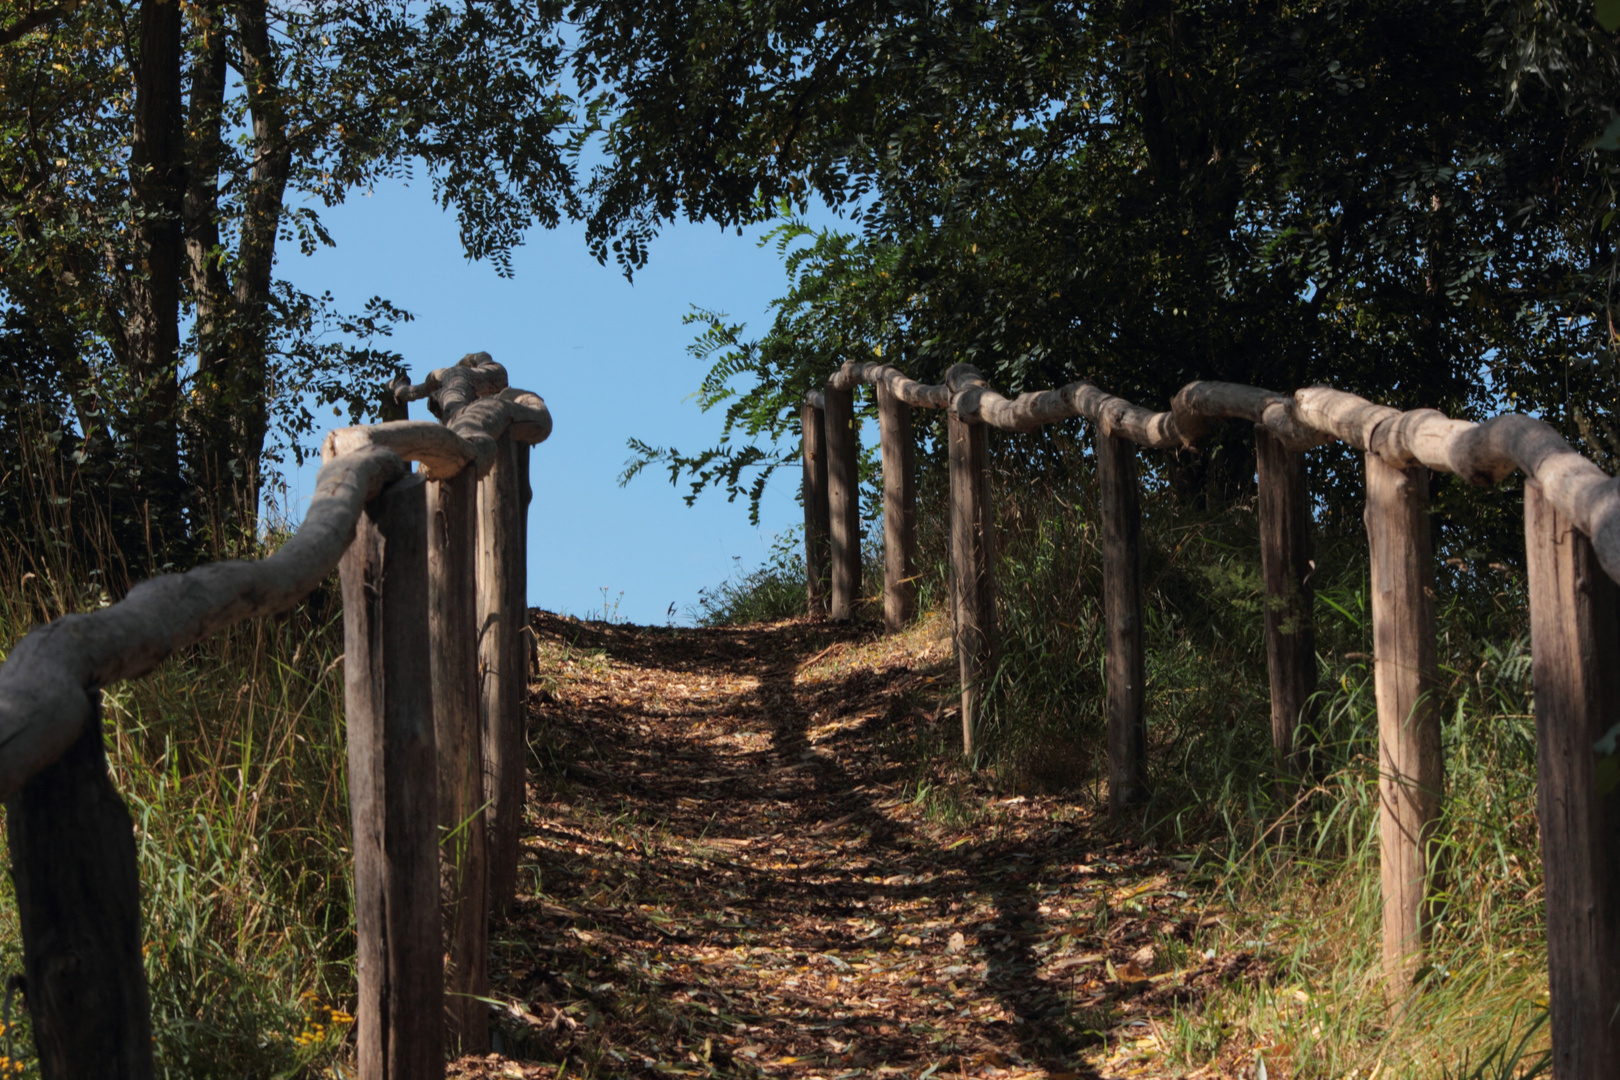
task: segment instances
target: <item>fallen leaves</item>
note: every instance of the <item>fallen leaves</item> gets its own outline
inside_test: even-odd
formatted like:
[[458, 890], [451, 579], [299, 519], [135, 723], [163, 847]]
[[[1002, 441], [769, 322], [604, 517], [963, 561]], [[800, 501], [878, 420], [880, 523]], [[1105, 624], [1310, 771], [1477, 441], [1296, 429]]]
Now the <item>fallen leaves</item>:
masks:
[[[496, 1022], [505, 1054], [457, 1061], [452, 1077], [561, 1076], [722, 1076], [841, 1080], [861, 1076], [1022, 1078], [1139, 1075], [1144, 1057], [1119, 1057], [1142, 1038], [1142, 1021], [1194, 1000], [1200, 982], [1243, 970], [1184, 948], [1166, 964], [1162, 950], [1204, 915], [1171, 860], [1106, 837], [1088, 807], [1041, 796], [999, 794], [946, 758], [919, 764], [912, 748], [947, 731], [948, 650], [934, 625], [897, 638], [797, 621], [756, 628], [701, 630], [588, 625], [539, 614], [541, 676], [551, 693], [531, 719], [531, 744], [543, 765], [531, 788], [524, 880], [539, 884], [508, 923], [494, 929]], [[919, 767], [933, 789], [949, 786], [958, 809], [937, 816], [919, 792]]]

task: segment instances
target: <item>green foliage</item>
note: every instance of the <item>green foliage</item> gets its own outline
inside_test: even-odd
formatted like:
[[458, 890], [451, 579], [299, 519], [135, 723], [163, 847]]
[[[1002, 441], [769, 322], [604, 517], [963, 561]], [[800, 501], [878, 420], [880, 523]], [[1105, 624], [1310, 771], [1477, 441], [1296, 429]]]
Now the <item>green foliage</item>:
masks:
[[403, 363], [382, 341], [409, 314], [376, 297], [355, 315], [276, 276], [278, 249], [293, 244], [304, 255], [332, 243], [317, 213], [380, 181], [423, 173], [441, 205], [456, 212], [467, 253], [511, 274], [510, 252], [534, 225], [553, 226], [575, 201], [565, 139], [573, 105], [558, 84], [561, 60], [557, 5], [495, 0], [466, 3], [341, 0], [127, 5], [96, 2], [23, 6], [0, 13], [0, 310], [17, 330], [6, 352], [28, 349], [27, 378], [54, 406], [48, 422], [104, 466], [97, 493], [123, 523], [119, 550], [154, 560], [190, 558], [210, 543], [208, 522], [256, 514], [259, 478], [290, 456], [302, 462], [327, 410], [352, 422], [375, 414], [381, 390]]
[[[883, 252], [864, 247], [854, 236], [826, 229], [814, 230], [798, 218], [788, 217], [761, 237], [760, 246], [773, 245], [782, 259], [791, 284], [787, 295], [772, 301], [777, 329], [761, 341], [745, 340], [743, 324], [730, 322], [720, 313], [695, 308], [684, 321], [704, 328], [687, 353], [709, 366], [695, 397], [703, 412], [725, 405], [718, 445], [690, 456], [673, 447], [655, 447], [635, 438], [628, 442], [633, 455], [619, 479], [626, 484], [650, 464], [666, 467], [671, 483], [678, 485], [684, 473], [689, 482], [688, 506], [707, 488], [724, 489], [730, 502], [747, 495], [751, 523], [758, 524], [759, 504], [772, 473], [798, 457], [795, 439], [801, 402], [845, 359], [883, 356], [885, 347], [899, 338], [899, 327], [882, 324], [881, 311], [889, 299], [885, 284], [891, 262]], [[807, 349], [817, 354], [807, 363]]]
[[[1564, 9], [1551, 5], [1378, 2], [1255, 7], [1244, 4], [746, 4], [710, 0], [667, 7], [581, 2], [575, 64], [584, 85], [604, 88], [593, 117], [605, 151], [584, 188], [598, 252], [636, 267], [657, 224], [679, 214], [737, 225], [777, 218], [768, 240], [795, 245], [787, 290], [762, 333], [711, 318], [725, 340], [693, 350], [727, 391], [723, 442], [704, 452], [632, 444], [640, 462], [660, 461], [693, 485], [753, 495], [773, 468], [791, 458], [799, 400], [845, 360], [883, 356], [916, 378], [936, 383], [950, 363], [972, 361], [1007, 394], [1085, 379], [1155, 409], [1192, 379], [1232, 380], [1285, 391], [1323, 381], [1392, 404], [1475, 418], [1510, 408], [1539, 415], [1600, 458], [1613, 441], [1606, 405], [1617, 387], [1607, 328], [1611, 246], [1592, 209], [1609, 204], [1606, 151], [1591, 149], [1597, 98], [1573, 112], [1557, 94], [1528, 88], [1528, 54], [1503, 51]], [[1171, 459], [1159, 476], [1192, 503], [1218, 506], [1245, 491], [1253, 465], [1242, 435], [1222, 433], [1198, 453]], [[1493, 506], [1458, 500], [1447, 510], [1474, 550], [1511, 557], [1517, 543]], [[1313, 478], [1326, 499], [1346, 504], [1360, 488], [1353, 457], [1327, 459]], [[793, 214], [813, 196], [848, 211], [861, 228], [812, 234]], [[1596, 42], [1577, 66], [1607, 73], [1613, 43]], [[1562, 77], [1557, 54], [1534, 70]]]
[[700, 589], [697, 604], [692, 613], [700, 626], [738, 625], [776, 621], [802, 615], [807, 605], [806, 573], [802, 553], [795, 543], [796, 535], [791, 531], [780, 538], [763, 564], [750, 570], [738, 568], [733, 577], [712, 587]]

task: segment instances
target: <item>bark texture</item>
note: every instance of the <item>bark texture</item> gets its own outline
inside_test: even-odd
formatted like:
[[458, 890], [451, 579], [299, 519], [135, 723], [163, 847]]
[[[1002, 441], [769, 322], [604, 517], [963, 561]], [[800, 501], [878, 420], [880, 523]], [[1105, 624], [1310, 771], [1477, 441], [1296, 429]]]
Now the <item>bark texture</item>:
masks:
[[356, 1062], [360, 1080], [440, 1080], [443, 1076], [443, 969], [440, 913], [437, 772], [429, 643], [428, 529], [425, 480], [412, 475], [394, 482], [368, 504], [340, 566], [345, 632], [344, 668], [357, 927]]
[[1379, 722], [1383, 955], [1389, 991], [1397, 996], [1406, 992], [1433, 926], [1431, 840], [1439, 816], [1444, 779], [1437, 700], [1437, 647], [1434, 605], [1434, 568], [1427, 500], [1428, 470], [1418, 465], [1403, 470], [1370, 452], [1366, 456], [1367, 486], [1366, 525], [1370, 549], [1375, 686]]

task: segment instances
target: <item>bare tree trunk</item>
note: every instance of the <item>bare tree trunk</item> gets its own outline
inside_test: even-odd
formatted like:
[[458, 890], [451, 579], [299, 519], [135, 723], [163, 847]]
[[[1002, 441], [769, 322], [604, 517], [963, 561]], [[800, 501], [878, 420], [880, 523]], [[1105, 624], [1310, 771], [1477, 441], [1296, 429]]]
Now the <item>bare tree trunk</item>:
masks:
[[134, 63], [136, 87], [130, 165], [135, 271], [130, 281], [129, 312], [125, 325], [136, 397], [129, 427], [129, 454], [140, 470], [139, 485], [149, 518], [150, 547], [159, 549], [179, 538], [184, 525], [180, 513], [181, 484], [177, 418], [181, 271], [183, 251], [181, 213], [184, 184], [181, 63], [183, 22], [180, 3], [142, 0], [137, 23], [139, 54]]
[[250, 505], [257, 506], [258, 468], [268, 429], [270, 294], [278, 228], [291, 160], [285, 112], [281, 103], [280, 71], [271, 37], [265, 0], [242, 0], [237, 10], [244, 81], [251, 117], [253, 166], [246, 194], [234, 287], [236, 331], [231, 382], [236, 423], [235, 453], [248, 469]]
[[221, 126], [227, 71], [226, 31], [218, 4], [200, 6], [195, 16], [188, 116], [187, 184], [183, 204], [184, 241], [195, 317], [198, 352], [194, 400], [188, 425], [193, 443], [191, 457], [193, 479], [200, 496], [198, 509], [216, 524], [229, 520], [236, 480], [250, 474], [233, 453], [229, 349], [222, 324], [228, 320], [231, 297], [229, 280], [223, 266], [218, 203], [218, 174], [224, 154]]

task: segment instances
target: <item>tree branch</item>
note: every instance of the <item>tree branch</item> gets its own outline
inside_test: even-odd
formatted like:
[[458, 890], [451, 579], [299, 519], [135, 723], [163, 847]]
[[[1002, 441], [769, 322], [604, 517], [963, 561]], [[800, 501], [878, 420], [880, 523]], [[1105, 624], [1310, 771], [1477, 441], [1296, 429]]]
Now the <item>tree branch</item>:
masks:
[[0, 30], [0, 46], [9, 45], [39, 28], [61, 20], [74, 12], [80, 5], [79, 0], [69, 0], [69, 2], [37, 9], [25, 14], [10, 26]]

